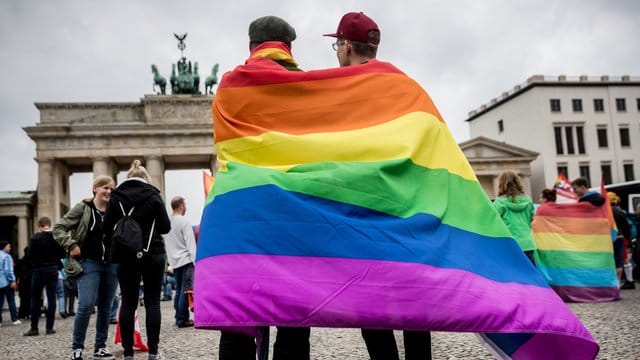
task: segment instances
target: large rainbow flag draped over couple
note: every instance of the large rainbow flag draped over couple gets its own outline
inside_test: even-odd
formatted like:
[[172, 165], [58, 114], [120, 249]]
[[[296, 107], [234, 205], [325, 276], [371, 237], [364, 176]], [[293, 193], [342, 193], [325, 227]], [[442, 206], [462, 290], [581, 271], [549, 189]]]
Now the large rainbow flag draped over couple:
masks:
[[620, 299], [620, 294], [614, 260], [610, 224], [608, 220], [608, 210], [610, 206], [608, 202], [598, 208], [587, 202], [570, 204], [544, 204], [538, 209], [532, 225], [534, 236], [538, 249], [536, 253], [536, 263], [539, 271], [547, 281], [563, 300], [575, 302], [601, 302]]
[[428, 330], [482, 333], [487, 345], [502, 359], [594, 359], [599, 347], [586, 329], [529, 263], [488, 200], [469, 165], [428, 95], [418, 84], [389, 63], [374, 61], [358, 66], [306, 72], [289, 72], [266, 58], [287, 58], [287, 48], [259, 48], [246, 63], [223, 77], [213, 104], [216, 149], [222, 166], [217, 174], [212, 201], [205, 205], [198, 248], [195, 284], [195, 321], [198, 328], [256, 327], [266, 325]]

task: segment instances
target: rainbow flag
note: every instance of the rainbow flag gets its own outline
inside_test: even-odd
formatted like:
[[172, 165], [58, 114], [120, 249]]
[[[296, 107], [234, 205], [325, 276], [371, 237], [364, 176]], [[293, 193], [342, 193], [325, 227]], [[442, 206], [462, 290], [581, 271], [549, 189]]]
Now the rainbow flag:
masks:
[[601, 195], [604, 197], [605, 201], [604, 207], [606, 208], [607, 217], [610, 233], [611, 238], [614, 243], [618, 236], [618, 229], [613, 215], [613, 211], [607, 193], [606, 189], [604, 185], [604, 181], [601, 180], [600, 191], [601, 189]]
[[578, 201], [579, 197], [573, 192], [573, 188], [570, 181], [567, 179], [563, 173], [559, 173], [553, 186], [556, 192], [558, 198], [557, 202], [562, 203], [573, 203]]
[[571, 204], [559, 204], [547, 203], [540, 206], [534, 218], [532, 229], [538, 249], [535, 255], [538, 270], [563, 300], [571, 302], [600, 302], [618, 300], [620, 297], [607, 216], [606, 205], [598, 207], [586, 202]]
[[480, 333], [492, 351], [504, 359], [593, 359], [599, 348], [591, 335], [528, 261], [497, 214], [428, 94], [415, 82], [391, 64], [374, 60], [358, 66], [305, 72], [288, 72], [267, 58], [271, 51], [280, 55], [288, 50], [284, 46], [273, 49], [257, 48], [247, 63], [224, 75], [213, 103], [216, 148], [221, 167], [217, 174], [211, 202], [205, 205], [198, 248], [195, 282], [195, 326], [215, 329], [266, 326], [344, 327], [469, 332]]
[[205, 171], [203, 171], [203, 183], [205, 198], [205, 203], [207, 203], [211, 201], [213, 196], [211, 189], [212, 189], [215, 182], [215, 177], [210, 174], [209, 172]]

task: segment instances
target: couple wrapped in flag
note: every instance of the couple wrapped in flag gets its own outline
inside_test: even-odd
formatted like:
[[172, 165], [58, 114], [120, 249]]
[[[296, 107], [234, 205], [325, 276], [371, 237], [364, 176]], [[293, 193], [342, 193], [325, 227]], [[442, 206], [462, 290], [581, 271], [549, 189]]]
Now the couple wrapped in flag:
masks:
[[245, 64], [224, 75], [213, 103], [215, 143], [220, 169], [202, 216], [195, 280], [195, 327], [244, 331], [260, 326], [331, 327], [478, 332], [495, 356], [505, 359], [593, 359], [599, 350], [591, 335], [527, 260], [484, 193], [471, 168], [428, 94], [414, 81], [390, 63], [373, 60], [361, 65], [322, 70], [289, 72], [269, 59], [292, 59], [289, 49], [276, 42], [256, 48]]

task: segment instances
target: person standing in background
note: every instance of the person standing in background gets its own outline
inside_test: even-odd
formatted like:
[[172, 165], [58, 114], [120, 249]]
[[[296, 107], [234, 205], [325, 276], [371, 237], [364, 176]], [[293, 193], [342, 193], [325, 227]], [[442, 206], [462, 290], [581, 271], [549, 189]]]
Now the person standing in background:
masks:
[[532, 234], [531, 225], [534, 215], [534, 207], [531, 198], [525, 195], [521, 181], [519, 176], [511, 171], [506, 171], [501, 173], [498, 179], [498, 196], [493, 202], [495, 208], [509, 230], [520, 247], [531, 262], [535, 266], [534, 254], [536, 247]]
[[56, 290], [59, 280], [59, 271], [62, 266], [61, 260], [65, 255], [64, 249], [55, 240], [51, 231], [51, 220], [47, 217], [41, 217], [38, 221], [38, 227], [40, 231], [33, 236], [30, 241], [31, 258], [33, 269], [33, 274], [31, 290], [31, 328], [22, 335], [27, 336], [32, 336], [39, 335], [38, 324], [41, 313], [42, 303], [42, 290], [46, 290], [47, 303], [46, 320], [46, 335], [55, 333], [54, 327], [56, 307]]
[[106, 345], [108, 334], [110, 310], [117, 284], [116, 267], [110, 260], [110, 255], [111, 242], [104, 238], [103, 219], [115, 182], [111, 177], [102, 175], [95, 178], [92, 185], [93, 197], [80, 201], [53, 226], [53, 235], [57, 242], [73, 257], [79, 260], [82, 265], [82, 272], [75, 277], [78, 293], [78, 308], [74, 319], [71, 360], [83, 360], [84, 343], [90, 319], [96, 304], [98, 305], [93, 358], [98, 359], [113, 359], [113, 355]]
[[4, 304], [4, 298], [6, 297], [10, 313], [11, 320], [13, 325], [20, 325], [21, 322], [18, 318], [15, 302], [15, 290], [17, 287], [16, 278], [14, 272], [14, 266], [13, 259], [11, 255], [11, 245], [6, 241], [0, 241], [0, 327], [2, 324], [2, 311]]
[[184, 216], [186, 212], [186, 205], [183, 197], [175, 196], [171, 202], [172, 214], [170, 218], [171, 222], [171, 231], [164, 236], [168, 263], [173, 270], [174, 277], [176, 285], [176, 291], [174, 299], [174, 304], [176, 325], [181, 328], [193, 326], [193, 321], [189, 319], [189, 314], [188, 299], [185, 290], [193, 290], [193, 280], [196, 246], [195, 238], [192, 226]]
[[[109, 205], [104, 217], [105, 238], [111, 241], [115, 226], [124, 215], [129, 216], [138, 223], [140, 227], [144, 250], [143, 255], [139, 259], [136, 255], [128, 257], [124, 254], [119, 254], [114, 251], [111, 257], [118, 265], [117, 275], [121, 293], [121, 302], [119, 320], [125, 360], [133, 359], [134, 331], [135, 312], [137, 308], [141, 280], [144, 279], [144, 300], [146, 329], [149, 349], [148, 360], [160, 360], [164, 358], [158, 350], [161, 322], [160, 297], [164, 273], [165, 255], [165, 247], [161, 234], [165, 234], [170, 231], [170, 222], [159, 190], [150, 183], [150, 176], [139, 160], [134, 160], [127, 174], [127, 179], [120, 184], [113, 192], [109, 201]], [[109, 313], [113, 303], [109, 302]]]

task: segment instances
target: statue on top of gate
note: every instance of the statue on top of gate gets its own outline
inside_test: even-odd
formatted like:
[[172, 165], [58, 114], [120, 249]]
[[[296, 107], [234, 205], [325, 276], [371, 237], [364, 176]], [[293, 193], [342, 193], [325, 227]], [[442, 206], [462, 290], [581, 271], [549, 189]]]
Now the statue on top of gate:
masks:
[[[175, 38], [178, 40], [178, 47], [181, 52], [181, 56], [177, 63], [172, 64], [172, 71], [169, 80], [172, 94], [201, 94], [199, 89], [200, 83], [200, 76], [198, 72], [198, 62], [193, 63], [185, 57], [183, 53], [186, 46], [184, 41], [187, 36], [187, 33], [180, 35], [174, 33]], [[165, 78], [160, 75], [155, 64], [153, 69], [154, 77], [154, 92], [155, 90], [155, 86], [159, 86], [161, 91], [160, 90], [159, 94], [165, 95], [164, 86], [161, 81], [166, 82]], [[209, 88], [206, 93], [211, 93]], [[212, 84], [207, 83], [210, 88]], [[217, 63], [215, 68], [217, 72]]]

